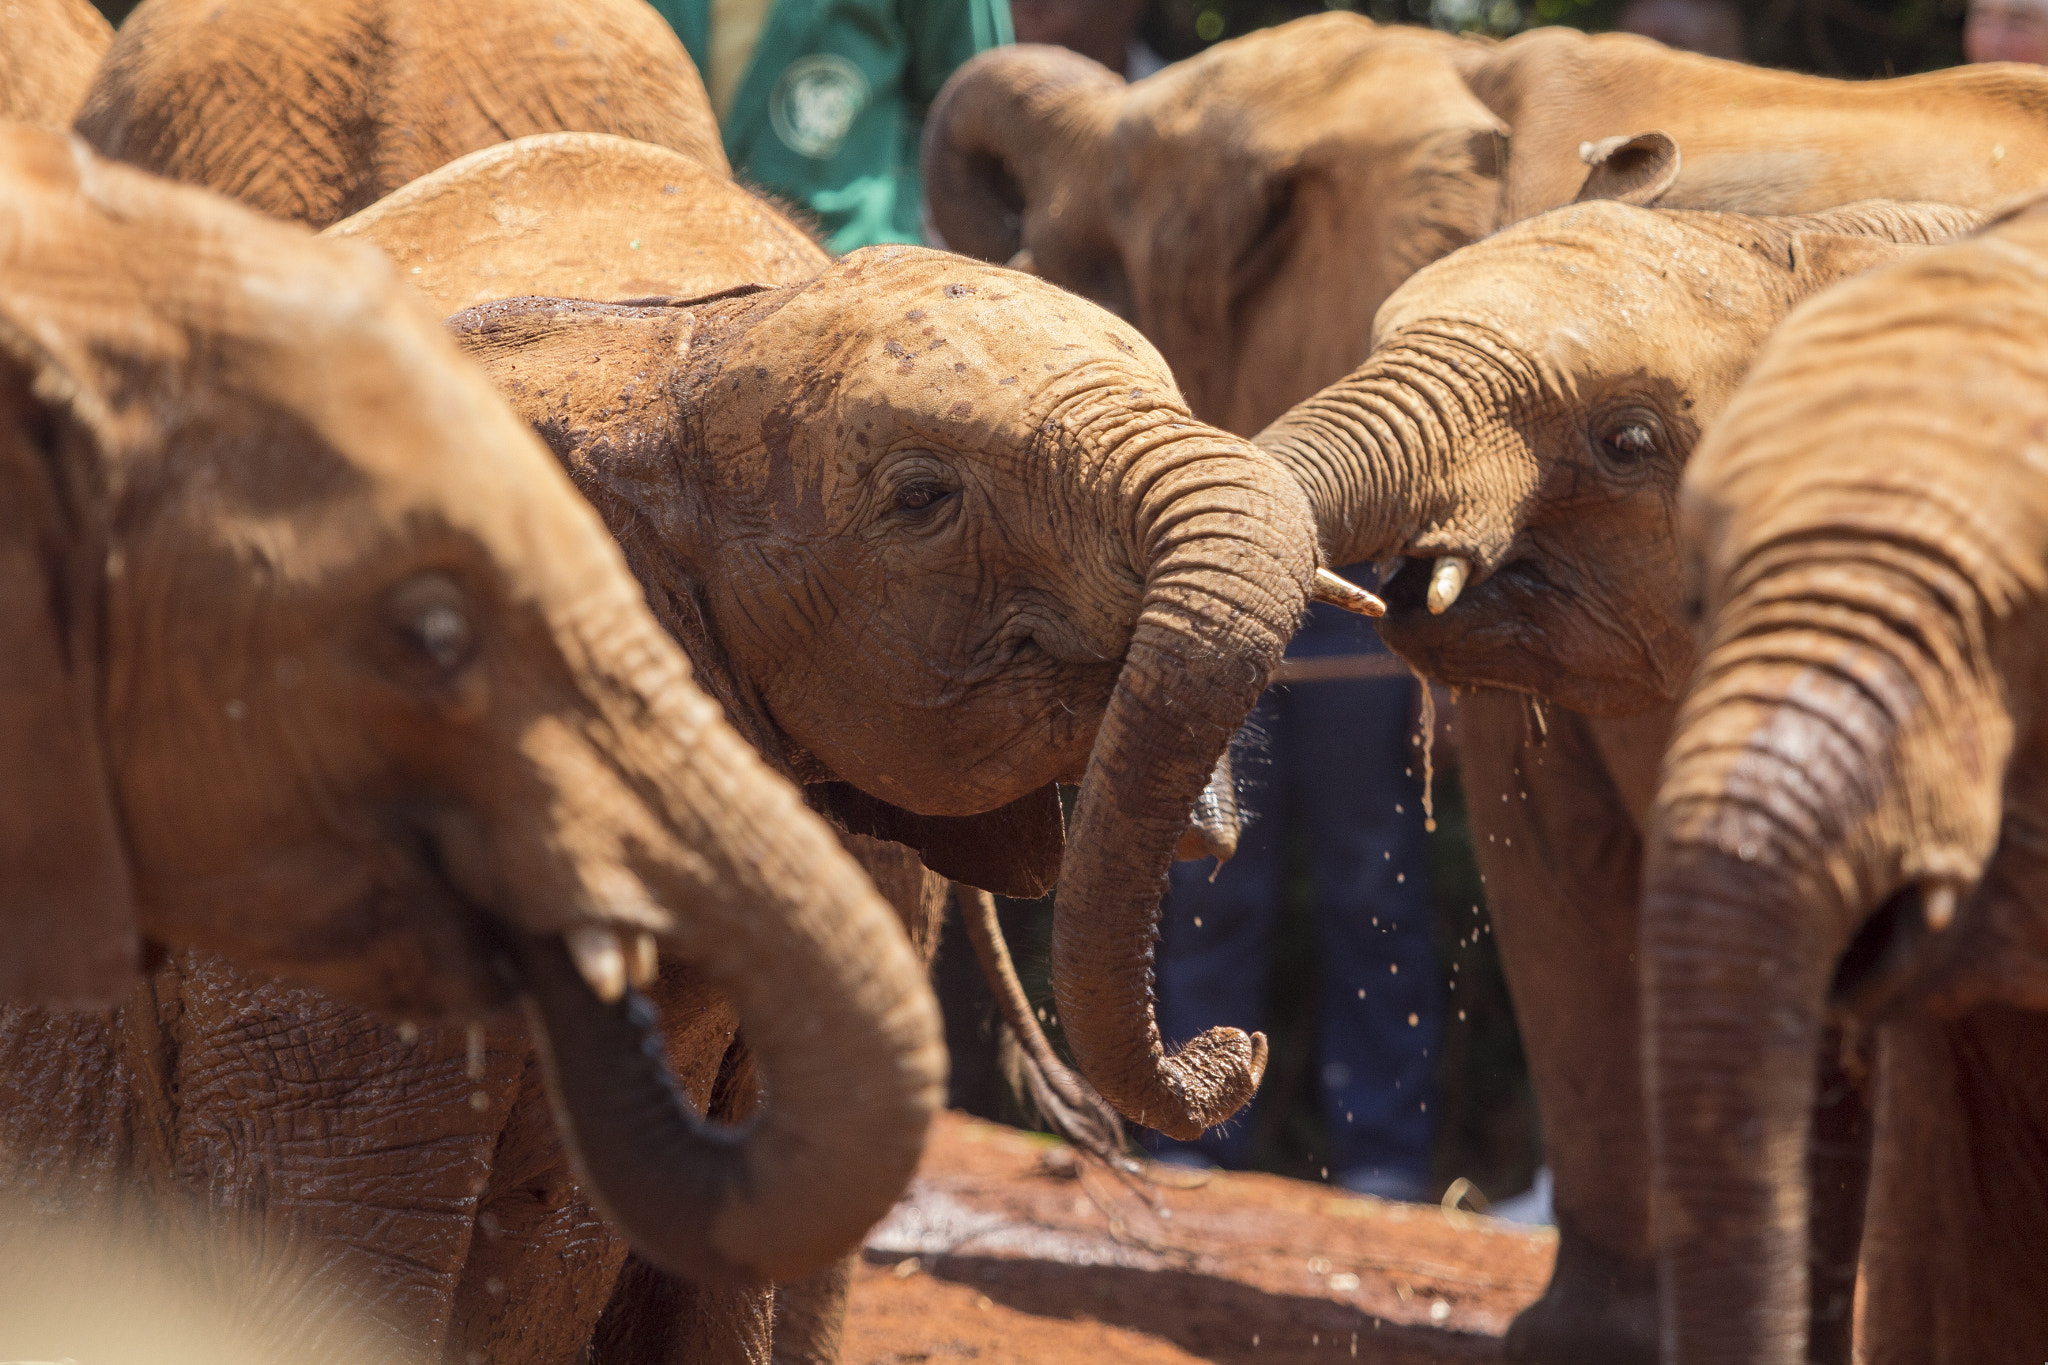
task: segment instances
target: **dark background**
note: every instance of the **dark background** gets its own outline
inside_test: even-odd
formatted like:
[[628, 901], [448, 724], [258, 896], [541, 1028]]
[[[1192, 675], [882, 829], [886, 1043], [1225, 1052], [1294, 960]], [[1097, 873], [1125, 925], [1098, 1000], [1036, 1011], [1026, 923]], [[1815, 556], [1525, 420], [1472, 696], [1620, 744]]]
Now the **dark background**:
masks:
[[[1960, 63], [1964, 0], [1737, 0], [1744, 17], [1750, 59], [1762, 64], [1848, 78], [1906, 74]], [[1354, 10], [1383, 22], [1411, 22], [1506, 36], [1530, 27], [1557, 23], [1594, 31], [1612, 28], [1625, 0], [1328, 0], [1151, 0], [1143, 32], [1149, 43], [1170, 61], [1186, 57], [1215, 41], [1243, 34], [1255, 28], [1331, 9]]]

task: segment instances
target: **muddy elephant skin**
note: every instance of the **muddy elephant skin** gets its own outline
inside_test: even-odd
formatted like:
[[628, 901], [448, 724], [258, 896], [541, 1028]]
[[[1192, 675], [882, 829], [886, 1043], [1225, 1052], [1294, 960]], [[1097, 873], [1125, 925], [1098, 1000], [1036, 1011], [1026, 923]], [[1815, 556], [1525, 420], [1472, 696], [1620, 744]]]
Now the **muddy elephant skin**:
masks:
[[[889, 1205], [914, 1163], [943, 1072], [933, 1006], [907, 942], [829, 832], [732, 732], [651, 615], [608, 534], [546, 453], [378, 259], [99, 159], [76, 140], [17, 128], [0, 140], [0, 415], [7, 518], [1, 747], [14, 774], [0, 812], [5, 990], [12, 999], [104, 1003], [135, 982], [142, 939], [216, 950], [378, 1010], [430, 1019], [483, 1017], [523, 999], [583, 1182], [652, 1259], [688, 1274], [796, 1275], [832, 1261]], [[776, 1098], [745, 1136], [705, 1130], [645, 1051], [647, 1025], [626, 984], [651, 976], [656, 941], [734, 999]]]
[[1518, 1320], [1508, 1344], [1519, 1359], [1644, 1361], [1653, 1353], [1648, 1218], [1648, 1148], [1633, 1021], [1638, 1018], [1635, 953], [1642, 828], [1673, 702], [1693, 664], [1673, 527], [1678, 481], [1694, 443], [1726, 402], [1770, 328], [1799, 300], [1858, 269], [1897, 258], [1976, 222], [1963, 210], [1882, 202], [1791, 218], [1661, 210], [1601, 199], [1540, 215], [1426, 267], [1387, 300], [1373, 357], [1356, 374], [1298, 406], [1260, 437], [1308, 487], [1333, 562], [1386, 562], [1384, 639], [1434, 678], [1481, 689], [1461, 704], [1461, 753], [1479, 851], [1545, 1125], [1563, 1242], [1551, 1292]]
[[1882, 1059], [1867, 1275], [1866, 1348], [1871, 1362], [2031, 1362], [2048, 1338], [2048, 1264], [2039, 1230], [2048, 1217], [2042, 1042], [2048, 1035], [2048, 941], [2039, 830], [2048, 806], [2038, 650], [2048, 573], [2048, 486], [2032, 453], [2047, 422], [2048, 218], [2037, 205], [1970, 239], [1842, 286], [1794, 313], [1768, 345], [1686, 475], [1681, 526], [1704, 638], [1703, 661], [1681, 708], [1658, 794], [1646, 876], [1643, 967], [1666, 1359], [1787, 1363], [1803, 1358], [1801, 1168], [1814, 1050], [1830, 1017], [1875, 1027]]
[[[1011, 811], [1062, 781], [1081, 783], [1054, 956], [1072, 972], [1096, 951], [1087, 936], [1149, 914], [1192, 805], [1298, 619], [1314, 560], [1305, 510], [1286, 475], [1244, 444], [1191, 420], [1156, 352], [1116, 319], [1031, 278], [911, 247], [856, 252], [806, 284], [673, 304], [613, 305], [522, 299], [471, 310], [452, 324], [609, 520], [662, 616], [757, 743], [805, 781], [842, 785], [915, 818], [961, 819]], [[1105, 1096], [1158, 1126], [1200, 1130], [1247, 1099], [1258, 1070], [1257, 1043], [1233, 1032], [1200, 1041], [1179, 1064], [1164, 1059], [1155, 1030], [1133, 1057], [1109, 1030], [1106, 1052], [1079, 1058]], [[1150, 953], [1120, 963], [1108, 996], [1062, 1001], [1067, 1021], [1143, 1000]]]
[[952, 248], [992, 261], [1011, 261], [1124, 315], [1160, 347], [1200, 417], [1247, 435], [1364, 359], [1374, 310], [1409, 273], [1488, 232], [1497, 224], [1506, 127], [1462, 82], [1456, 64], [1471, 42], [1428, 31], [1331, 16], [1289, 24], [1221, 45], [1133, 85], [1092, 61], [1061, 48], [1022, 46], [982, 54], [951, 78], [928, 119], [923, 169], [932, 219]]
[[[554, 295], [469, 310], [452, 321], [610, 521], [658, 612], [741, 728], [836, 820], [879, 883], [888, 849], [910, 863], [894, 901], [921, 943], [933, 941], [931, 881], [915, 889], [918, 862], [978, 887], [1038, 895], [1057, 877], [1065, 838], [1049, 770], [1080, 778], [1091, 736], [1141, 599], [1118, 524], [1129, 512], [1117, 499], [1077, 496], [1098, 473], [1098, 453], [1076, 449], [1046, 413], [1179, 402], [1155, 356], [1115, 321], [1035, 281], [920, 251], [859, 258], [862, 268], [835, 268], [769, 204], [668, 150], [592, 134], [522, 138], [463, 158], [328, 231], [379, 244], [430, 297]], [[927, 491], [966, 504], [962, 522], [914, 538], [919, 557], [905, 557], [861, 482], [872, 453], [909, 446], [927, 476], [949, 462], [963, 477]], [[1166, 453], [1205, 477], [1195, 490], [1214, 514], [1274, 471], [1246, 467], [1214, 433], [1192, 428]], [[837, 1322], [804, 1285], [776, 1288], [777, 1359], [827, 1358]], [[558, 301], [590, 288], [671, 295], [616, 306]], [[799, 740], [870, 735], [863, 750], [832, 755]], [[1005, 516], [1020, 487], [1039, 513]], [[943, 784], [963, 774], [980, 788], [950, 795]], [[1086, 1102], [1064, 1111], [1091, 1124], [1101, 1119]], [[872, 335], [889, 318], [904, 324], [901, 335]], [[1297, 506], [1277, 522], [1307, 529]]]
[[[1124, 324], [1037, 280], [931, 252], [886, 249], [799, 271], [800, 250], [758, 255], [787, 224], [721, 176], [684, 177], [675, 154], [601, 137], [530, 138], [470, 157], [332, 231], [387, 248], [425, 291], [560, 287], [566, 278], [714, 284], [714, 295], [608, 304], [529, 298], [468, 309], [453, 324], [603, 513], [654, 608], [738, 729], [842, 825], [865, 866], [892, 870], [891, 898], [912, 925], [933, 925], [925, 863], [984, 887], [1038, 889], [1059, 874], [1064, 843], [1054, 779], [1082, 781], [1084, 818], [1113, 832], [1073, 843], [1067, 861], [1114, 861], [1110, 886], [1149, 916], [1159, 880], [1128, 870], [1137, 849], [1163, 871], [1196, 796], [1299, 617], [1313, 563], [1313, 524], [1296, 485], [1251, 446], [1192, 421], [1158, 355]], [[232, 1019], [306, 1031], [337, 1134], [366, 1149], [353, 1166], [374, 1209], [448, 1210], [449, 1235], [421, 1240], [432, 1220], [371, 1230], [260, 1139], [178, 1185], [216, 1208], [234, 1203], [263, 1236], [338, 1246], [387, 1268], [391, 1320], [421, 1322], [419, 1340], [445, 1355], [582, 1352], [601, 1362], [762, 1359], [768, 1347], [763, 1293], [695, 1291], [625, 1253], [575, 1188], [560, 1152], [532, 1140], [537, 1092], [513, 1038], [492, 1034], [479, 1114], [384, 1110], [368, 1098], [401, 1082], [433, 1094], [464, 1094], [462, 1039], [424, 1028], [411, 1044], [314, 998], [258, 1000], [221, 964], [176, 959], [152, 985], [162, 1005], [128, 1017], [176, 1065], [143, 1075], [129, 1101], [147, 1110], [160, 1087], [194, 1096], [197, 1078], [231, 1073], [284, 1102], [238, 1115], [217, 1086], [180, 1109], [195, 1134], [214, 1121], [279, 1125], [293, 1112], [297, 1050], [250, 1049]], [[742, 1058], [725, 1056], [733, 1014], [703, 982], [665, 969], [656, 985], [683, 1086], [722, 1116], [745, 1111], [752, 1085]], [[1232, 1110], [1257, 1082], [1257, 1044], [1239, 1035], [1211, 1041], [1195, 1080], [1168, 1098], [1200, 1122]], [[469, 1175], [452, 1206], [440, 1164], [408, 1167], [401, 1153], [425, 1137]], [[753, 236], [691, 238], [691, 226], [742, 221], [745, 199], [770, 220]], [[644, 203], [647, 233], [615, 255], [613, 207]], [[177, 1022], [198, 1009], [221, 1022], [196, 1036]], [[744, 281], [763, 268], [795, 277], [769, 290]], [[25, 1099], [5, 1110], [32, 1125], [39, 1110]], [[1141, 958], [1120, 988], [1143, 994]], [[480, 225], [494, 249], [463, 254]], [[810, 1346], [829, 1351], [829, 1313]]]
[[18, 0], [8, 6], [6, 23], [0, 26], [0, 122], [16, 122], [53, 131], [68, 127], [103, 55], [112, 39], [113, 30], [101, 13], [85, 0]]
[[998, 49], [967, 63], [942, 92], [926, 128], [925, 179], [934, 222], [951, 246], [989, 260], [1011, 259], [1126, 315], [1161, 348], [1202, 418], [1247, 434], [1364, 361], [1378, 304], [1413, 270], [1501, 226], [1573, 201], [1589, 173], [1581, 154], [1613, 139], [1662, 130], [1684, 150], [1684, 164], [1659, 205], [1787, 215], [1873, 198], [1936, 201], [1992, 210], [2048, 181], [2048, 73], [2010, 63], [1865, 83], [1809, 77], [1679, 52], [1636, 36], [1541, 28], [1497, 44], [1331, 13], [1228, 40], [1134, 84], [1080, 56], [1041, 46]]
[[672, 149], [604, 134], [567, 132], [520, 137], [460, 157], [325, 229], [325, 235], [365, 241], [383, 251], [412, 286], [445, 314], [509, 297], [534, 296], [599, 300], [702, 296], [745, 285], [791, 284], [813, 277], [831, 262], [825, 250], [776, 207], [732, 181], [729, 174]]
[[102, 153], [162, 175], [219, 191], [264, 212], [321, 228], [459, 156], [514, 137], [560, 131], [609, 133], [670, 147], [717, 171], [729, 170], [704, 87], [685, 49], [659, 14], [641, 0], [504, 0], [481, 6], [450, 0], [144, 0], [123, 24], [79, 110], [76, 129]]

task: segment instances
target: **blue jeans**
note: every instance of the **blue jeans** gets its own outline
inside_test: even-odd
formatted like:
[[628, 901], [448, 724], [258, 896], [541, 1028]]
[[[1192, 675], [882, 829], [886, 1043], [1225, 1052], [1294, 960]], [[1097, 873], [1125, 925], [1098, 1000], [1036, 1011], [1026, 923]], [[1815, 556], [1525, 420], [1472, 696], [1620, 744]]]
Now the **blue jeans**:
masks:
[[[1432, 941], [1420, 750], [1411, 744], [1412, 680], [1302, 682], [1268, 689], [1233, 747], [1241, 807], [1249, 817], [1236, 855], [1211, 882], [1212, 861], [1176, 864], [1155, 962], [1158, 1021], [1170, 1047], [1217, 1025], [1263, 1028], [1270, 941], [1281, 915], [1286, 835], [1297, 828], [1305, 837], [1316, 894], [1319, 947], [1319, 1080], [1334, 1177], [1357, 1188], [1421, 1197], [1429, 1173], [1442, 993]], [[1319, 605], [1289, 651], [1295, 658], [1381, 650], [1368, 626]], [[1250, 1113], [1185, 1145], [1152, 1134], [1148, 1146], [1163, 1156], [1193, 1149], [1223, 1167], [1242, 1168], [1248, 1159]]]

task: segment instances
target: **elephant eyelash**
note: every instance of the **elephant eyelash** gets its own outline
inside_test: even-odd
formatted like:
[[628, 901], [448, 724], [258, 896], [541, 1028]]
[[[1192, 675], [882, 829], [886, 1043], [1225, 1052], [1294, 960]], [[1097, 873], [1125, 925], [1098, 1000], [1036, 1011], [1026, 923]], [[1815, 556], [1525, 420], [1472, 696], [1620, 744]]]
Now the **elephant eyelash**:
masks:
[[899, 489], [895, 496], [896, 510], [913, 515], [927, 514], [954, 494], [955, 490], [936, 483], [918, 482]]
[[395, 590], [387, 606], [388, 622], [413, 667], [424, 666], [441, 675], [455, 674], [475, 656], [479, 643], [478, 632], [463, 592], [455, 582], [440, 573], [428, 572], [408, 580]]
[[1616, 459], [1625, 462], [1636, 462], [1647, 459], [1656, 454], [1658, 446], [1655, 434], [1647, 424], [1631, 422], [1620, 426], [1602, 436], [1601, 445]]

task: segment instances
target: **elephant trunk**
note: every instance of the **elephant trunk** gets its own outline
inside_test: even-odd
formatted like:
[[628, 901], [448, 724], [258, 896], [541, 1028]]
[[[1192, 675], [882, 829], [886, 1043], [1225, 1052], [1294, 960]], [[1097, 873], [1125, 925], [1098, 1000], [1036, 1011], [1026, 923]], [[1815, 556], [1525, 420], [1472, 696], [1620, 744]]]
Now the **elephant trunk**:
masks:
[[1101, 136], [1099, 95], [1122, 89], [1123, 80], [1094, 61], [1061, 47], [1019, 44], [986, 52], [964, 65], [944, 86], [927, 116], [922, 151], [923, 182], [932, 219], [945, 243], [954, 250], [995, 263], [1012, 262], [1024, 245], [1026, 212], [1046, 212], [1055, 217], [1096, 212], [1078, 168], [1091, 160]]
[[728, 993], [772, 1094], [745, 1128], [725, 1129], [696, 1115], [671, 1083], [650, 1005], [632, 994], [609, 1006], [592, 993], [559, 940], [516, 935], [515, 956], [542, 1051], [553, 1107], [586, 1193], [643, 1256], [672, 1273], [696, 1280], [790, 1280], [820, 1269], [847, 1253], [900, 1195], [921, 1152], [928, 1121], [942, 1101], [945, 1064], [936, 1005], [898, 920], [826, 828], [725, 722], [716, 704], [690, 685], [681, 656], [667, 643], [643, 623], [631, 622], [593, 655], [611, 660], [601, 711], [613, 737], [594, 746], [643, 814], [604, 842], [613, 859], [583, 884], [628, 905], [641, 895], [675, 915], [663, 947]]
[[1647, 1041], [1644, 1059], [1656, 1184], [1653, 1200], [1666, 1360], [1756, 1365], [1805, 1361], [1809, 1315], [1809, 1156], [1817, 1058], [1830, 1008], [1862, 1013], [1907, 978], [1994, 842], [1998, 819], [1956, 774], [2001, 772], [2008, 731], [1970, 667], [1955, 598], [1934, 591], [1894, 545], [1861, 562], [1778, 547], [1759, 553], [1741, 596], [1718, 614], [1716, 636], [1673, 733], [1647, 850], [1641, 946]]
[[1350, 377], [1297, 404], [1259, 434], [1255, 441], [1294, 475], [1312, 506], [1325, 563], [1343, 565], [1382, 560], [1401, 554], [1418, 529], [1444, 519], [1443, 496], [1467, 405], [1461, 400], [1463, 383], [1441, 358], [1408, 345], [1379, 351]]
[[1181, 434], [1126, 464], [1118, 481], [1146, 578], [1141, 612], [1081, 786], [1060, 884], [1052, 947], [1052, 982], [1066, 1036], [1084, 1073], [1113, 1105], [1134, 1121], [1186, 1139], [1226, 1119], [1251, 1098], [1264, 1071], [1265, 1039], [1230, 1028], [1213, 1029], [1168, 1056], [1152, 1010], [1151, 966], [1158, 907], [1171, 861], [1197, 797], [1263, 688], [1304, 612], [1315, 568], [1310, 514], [1298, 490], [1251, 449], [1214, 431], [1182, 428]]
[[[1835, 956], [1824, 943], [1798, 941], [1793, 929], [1802, 922], [1800, 877], [1744, 858], [1742, 853], [1666, 840], [1653, 851], [1644, 909], [1647, 1018], [1646, 1084], [1652, 1097], [1653, 1158], [1660, 1177], [1653, 1206], [1663, 1288], [1661, 1332], [1667, 1360], [1793, 1364], [1804, 1361], [1809, 1308], [1807, 1142], [1828, 975]], [[1715, 816], [1694, 812], [1709, 826]]]

